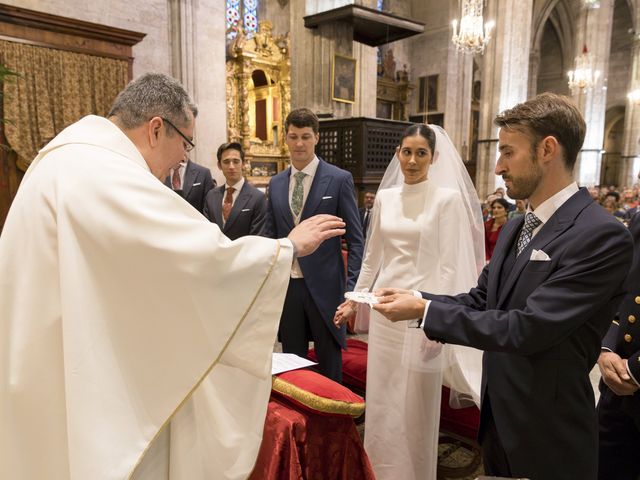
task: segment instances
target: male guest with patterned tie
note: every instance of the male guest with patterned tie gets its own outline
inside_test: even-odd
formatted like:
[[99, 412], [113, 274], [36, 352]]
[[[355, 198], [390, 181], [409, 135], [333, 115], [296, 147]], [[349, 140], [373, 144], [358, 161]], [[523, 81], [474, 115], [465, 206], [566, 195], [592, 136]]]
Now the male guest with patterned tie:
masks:
[[345, 288], [352, 291], [358, 276], [363, 252], [363, 237], [351, 174], [320, 159], [315, 155], [315, 146], [319, 140], [319, 123], [315, 114], [307, 108], [301, 108], [291, 111], [285, 121], [286, 142], [290, 153], [291, 167], [273, 177], [270, 182], [264, 231], [262, 235], [273, 238], [283, 237], [301, 221], [318, 213], [326, 213], [338, 216], [346, 223], [346, 233], [344, 237], [348, 248], [348, 268], [346, 286], [340, 239], [334, 238], [326, 242], [313, 254], [294, 262], [280, 323], [279, 336], [284, 352], [306, 357], [310, 340], [314, 341], [320, 372], [326, 376], [339, 382], [342, 378], [342, 361], [341, 350], [346, 344], [345, 326], [337, 327], [333, 324], [333, 317], [338, 305], [342, 302]]
[[486, 474], [503, 477], [524, 477], [534, 480], [596, 480], [598, 472], [598, 422], [589, 374], [600, 353], [600, 345], [624, 293], [623, 285], [632, 259], [632, 238], [624, 226], [593, 201], [586, 188], [578, 189], [572, 171], [584, 139], [586, 125], [577, 107], [566, 97], [545, 93], [498, 114], [494, 122], [499, 128], [499, 157], [494, 171], [504, 179], [510, 198], [530, 200], [526, 214], [505, 224], [489, 264], [483, 269], [476, 287], [466, 294], [447, 296], [390, 289], [376, 291], [381, 303], [373, 306], [392, 321], [417, 319], [416, 323], [431, 340], [469, 346], [484, 350], [480, 434]]
[[[205, 199], [208, 192], [216, 186], [216, 182], [212, 177], [210, 170], [187, 159], [179, 164], [179, 166], [171, 170], [166, 178], [164, 183], [184, 198], [197, 210], [202, 213]], [[192, 150], [195, 146], [191, 140], [184, 138], [185, 141], [189, 147], [188, 151]]]
[[373, 207], [376, 195], [375, 192], [367, 191], [364, 195], [364, 207], [359, 209], [360, 218], [362, 225], [363, 237], [366, 239], [368, 232], [369, 225]]
[[218, 165], [226, 180], [225, 184], [209, 191], [206, 197], [203, 210], [203, 214], [212, 222], [217, 224], [225, 235], [232, 240], [247, 235], [260, 235], [263, 227], [266, 207], [265, 194], [246, 181], [243, 175], [244, 153], [242, 146], [236, 142], [221, 144], [217, 152]]

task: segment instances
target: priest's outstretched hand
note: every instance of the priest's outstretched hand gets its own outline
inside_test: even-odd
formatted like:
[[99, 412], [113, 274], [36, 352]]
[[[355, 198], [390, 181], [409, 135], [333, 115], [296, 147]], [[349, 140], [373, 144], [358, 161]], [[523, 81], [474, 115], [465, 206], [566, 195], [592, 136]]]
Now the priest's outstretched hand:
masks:
[[299, 223], [289, 234], [287, 238], [293, 243], [297, 256], [302, 257], [312, 254], [319, 246], [323, 241], [337, 236], [341, 236], [345, 234], [345, 223], [338, 217], [332, 215], [320, 214], [309, 218]]

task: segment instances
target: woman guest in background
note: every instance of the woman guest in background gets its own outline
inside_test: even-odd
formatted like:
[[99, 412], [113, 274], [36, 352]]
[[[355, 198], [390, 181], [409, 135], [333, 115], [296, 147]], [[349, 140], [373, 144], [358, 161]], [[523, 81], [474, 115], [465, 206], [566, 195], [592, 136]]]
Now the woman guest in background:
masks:
[[[419, 124], [407, 128], [377, 192], [361, 271], [355, 290], [364, 291], [399, 283], [426, 291], [434, 289], [443, 294], [455, 294], [466, 291], [476, 284], [478, 273], [484, 263], [482, 220], [479, 200], [464, 166], [446, 133], [438, 127]], [[466, 347], [446, 346], [427, 340], [420, 328], [409, 328], [407, 324], [391, 323], [375, 311], [371, 311], [366, 394], [365, 446], [378, 480], [436, 480], [440, 404], [443, 376], [450, 387], [478, 402], [481, 373], [481, 352]], [[344, 323], [356, 313], [357, 304], [347, 301], [338, 307], [334, 320], [338, 324]]]
[[486, 261], [488, 262], [491, 258], [501, 229], [508, 219], [508, 202], [500, 197], [491, 202], [491, 207], [492, 217], [484, 223], [485, 233], [485, 241]]

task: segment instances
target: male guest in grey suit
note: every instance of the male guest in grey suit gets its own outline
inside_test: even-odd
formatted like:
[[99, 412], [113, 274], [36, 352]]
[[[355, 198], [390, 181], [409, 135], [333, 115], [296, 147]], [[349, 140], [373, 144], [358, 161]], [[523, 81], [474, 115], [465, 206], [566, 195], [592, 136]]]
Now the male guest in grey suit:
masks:
[[243, 168], [245, 161], [242, 146], [236, 142], [221, 144], [217, 152], [218, 165], [226, 180], [225, 184], [209, 191], [205, 200], [203, 214], [212, 222], [217, 224], [225, 235], [232, 240], [248, 235], [260, 235], [263, 227], [266, 207], [265, 194], [247, 182], [243, 175]]
[[603, 378], [600, 387], [601, 394], [598, 406], [598, 412], [600, 427], [599, 480], [636, 480], [640, 479], [640, 461], [637, 456], [640, 442], [640, 213], [632, 218], [629, 229], [634, 239], [634, 258], [627, 280], [627, 294], [619, 307], [618, 313], [612, 323], [602, 343], [602, 350], [598, 363]]
[[490, 475], [528, 478], [532, 480], [595, 480], [598, 472], [598, 429], [594, 395], [588, 375], [600, 353], [600, 343], [624, 294], [624, 282], [632, 256], [632, 239], [625, 226], [592, 201], [586, 189], [579, 189], [571, 174], [584, 138], [586, 124], [576, 106], [566, 97], [545, 93], [498, 115], [494, 122], [499, 128], [499, 158], [494, 171], [504, 179], [510, 198], [530, 200], [525, 216], [509, 221], [503, 228], [490, 263], [482, 271], [477, 286], [468, 293], [455, 296], [442, 296], [425, 293], [418, 297], [396, 289], [380, 289], [381, 303], [373, 307], [392, 320], [416, 319], [429, 339], [484, 349], [481, 416], [479, 439], [482, 444], [485, 470]]
[[210, 170], [189, 160], [185, 163], [181, 163], [179, 167], [171, 170], [164, 183], [175, 191], [188, 201], [199, 212], [203, 212], [204, 200], [208, 192], [216, 186], [215, 180], [213, 180]]
[[[346, 289], [353, 290], [360, 268], [363, 250], [363, 239], [356, 201], [352, 175], [318, 158], [314, 151], [319, 139], [319, 123], [315, 114], [307, 108], [299, 108], [288, 114], [285, 123], [286, 141], [291, 157], [291, 167], [273, 177], [270, 182], [265, 225], [263, 235], [273, 238], [282, 237], [301, 221], [316, 214], [323, 213], [339, 216], [346, 224], [345, 238], [348, 248], [348, 266]], [[345, 290], [345, 268], [341, 252], [341, 242], [339, 238], [334, 238], [323, 243], [314, 254], [294, 262], [280, 323], [279, 336], [284, 352], [306, 357], [310, 339], [314, 341], [320, 373], [340, 383], [342, 376], [342, 363], [341, 348], [346, 346], [346, 335], [345, 326], [337, 327], [333, 324], [333, 317], [338, 305], [342, 303]]]

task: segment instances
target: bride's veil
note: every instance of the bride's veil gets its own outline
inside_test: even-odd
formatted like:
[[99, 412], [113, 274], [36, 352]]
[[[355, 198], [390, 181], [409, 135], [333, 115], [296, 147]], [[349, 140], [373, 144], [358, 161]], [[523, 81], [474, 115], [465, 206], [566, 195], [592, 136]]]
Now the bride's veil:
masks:
[[[484, 233], [481, 205], [471, 179], [461, 158], [447, 134], [440, 126], [428, 125], [435, 133], [436, 137], [434, 157], [428, 172], [428, 180], [431, 185], [456, 191], [460, 194], [464, 204], [465, 215], [458, 219], [461, 247], [457, 253], [456, 293], [466, 292], [475, 285], [478, 277], [485, 264]], [[452, 402], [459, 403], [466, 393], [478, 404], [479, 400], [481, 373], [481, 352], [471, 348], [448, 344], [439, 355], [425, 355], [425, 337], [422, 331], [408, 327], [403, 348], [403, 365], [411, 370], [425, 372], [444, 371], [444, 383], [463, 395], [462, 397], [454, 395]], [[395, 154], [383, 177], [378, 191], [402, 186], [404, 179], [398, 158]], [[421, 230], [415, 264], [416, 272], [425, 272], [429, 267], [428, 255], [424, 255], [429, 235], [433, 235], [433, 225], [423, 224]], [[425, 202], [424, 209], [434, 208]], [[374, 246], [366, 242], [365, 250]]]
[[[434, 160], [428, 172], [428, 180], [437, 186], [458, 191], [463, 199], [467, 215], [467, 219], [461, 219], [460, 228], [468, 227], [473, 246], [472, 257], [476, 269], [474, 275], [477, 279], [485, 264], [484, 227], [482, 217], [481, 204], [472, 181], [458, 153], [446, 132], [438, 125], [427, 125], [436, 133]], [[394, 154], [393, 158], [387, 168], [379, 186], [378, 191], [386, 189], [399, 187], [404, 183], [404, 179], [397, 156]], [[430, 227], [425, 225], [423, 234]]]

